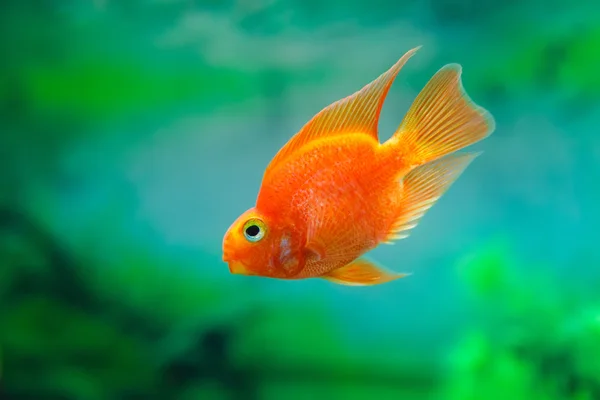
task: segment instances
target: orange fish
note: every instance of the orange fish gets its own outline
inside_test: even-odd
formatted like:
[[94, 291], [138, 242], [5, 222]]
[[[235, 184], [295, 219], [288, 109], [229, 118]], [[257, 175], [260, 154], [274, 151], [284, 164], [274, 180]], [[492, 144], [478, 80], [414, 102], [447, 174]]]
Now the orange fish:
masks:
[[461, 174], [478, 153], [451, 154], [490, 135], [495, 127], [494, 119], [488, 112], [471, 101], [462, 86], [460, 64], [449, 64], [440, 69], [418, 95], [398, 129], [388, 141], [380, 143], [378, 139], [378, 120], [383, 103], [397, 73], [420, 46], [409, 51], [386, 72], [357, 92], [326, 107], [310, 120], [275, 156], [266, 169], [255, 206], [244, 213], [230, 226], [223, 239], [223, 260], [229, 264], [230, 273], [285, 279], [298, 279], [316, 277], [347, 285], [375, 285], [408, 276], [379, 266], [362, 255], [381, 244], [407, 237], [423, 216]]

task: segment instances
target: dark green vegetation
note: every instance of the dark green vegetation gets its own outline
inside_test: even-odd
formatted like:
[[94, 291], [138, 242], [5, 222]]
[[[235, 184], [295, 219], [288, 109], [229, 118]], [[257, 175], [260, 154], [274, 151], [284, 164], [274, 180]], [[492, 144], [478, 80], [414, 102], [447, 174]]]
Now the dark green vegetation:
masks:
[[478, 328], [469, 333], [454, 352], [448, 377], [448, 399], [502, 399], [506, 398], [575, 399], [600, 399], [600, 360], [596, 355], [600, 354], [600, 298], [595, 290], [600, 282], [598, 278], [591, 282], [587, 291], [580, 287], [570, 287], [567, 283], [545, 276], [545, 268], [536, 268], [533, 273], [522, 263], [509, 257], [510, 252], [501, 246], [496, 246], [482, 251], [464, 264], [465, 278], [469, 283], [478, 303], [484, 328]]
[[315, 305], [270, 306], [250, 308], [231, 317], [214, 315], [225, 293], [185, 277], [158, 271], [162, 266], [137, 254], [114, 271], [93, 276], [87, 272], [90, 265], [70, 253], [38, 225], [21, 214], [5, 211], [0, 215], [1, 299], [3, 306], [0, 318], [4, 394], [11, 398], [54, 399], [157, 398], [210, 398], [211, 393], [220, 398], [253, 399], [265, 394], [271, 398], [279, 398], [295, 387], [310, 381], [317, 391], [323, 389], [347, 397], [366, 386], [365, 395], [372, 386], [391, 392], [429, 389], [436, 378], [423, 370], [414, 372], [412, 364], [399, 371], [367, 369], [346, 357], [348, 349], [336, 342], [335, 332]]
[[422, 398], [436, 394], [445, 399], [502, 399], [506, 398], [593, 399], [600, 397], [600, 360], [592, 355], [600, 354], [600, 299], [590, 303], [590, 296], [567, 291], [560, 283], [540, 277], [524, 281], [524, 267], [506, 258], [507, 250], [498, 246], [482, 250], [460, 266], [480, 311], [481, 322], [475, 319], [462, 342], [452, 350], [448, 364], [398, 363], [381, 366], [352, 361], [351, 349], [336, 340], [336, 330], [316, 305], [255, 306], [232, 315], [214, 315], [227, 294], [178, 274], [159, 272], [163, 266], [138, 254], [116, 270], [95, 275], [85, 271], [83, 259], [69, 252], [39, 225], [18, 212], [3, 210], [0, 215], [1, 305], [2, 392], [10, 398], [54, 399], [157, 398], [289, 398], [297, 390], [346, 398], [367, 398], [372, 391], [386, 398], [403, 393], [409, 398]]

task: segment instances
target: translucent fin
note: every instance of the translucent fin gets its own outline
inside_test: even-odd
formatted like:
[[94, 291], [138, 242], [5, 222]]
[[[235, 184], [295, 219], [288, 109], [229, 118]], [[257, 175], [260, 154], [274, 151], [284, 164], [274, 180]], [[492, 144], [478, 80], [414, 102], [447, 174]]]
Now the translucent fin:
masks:
[[266, 169], [266, 173], [275, 167], [290, 155], [306, 144], [321, 137], [352, 133], [365, 134], [379, 140], [377, 131], [380, 112], [387, 94], [397, 74], [410, 57], [420, 48], [420, 46], [410, 50], [405, 54], [387, 71], [355, 93], [330, 105], [322, 110], [309, 121], [276, 155]]
[[384, 243], [390, 243], [395, 240], [408, 237], [410, 230], [415, 227], [428, 209], [432, 207], [441, 196], [462, 173], [466, 168], [480, 153], [468, 153], [448, 156], [439, 160], [417, 167], [405, 176], [402, 183], [402, 189], [404, 196], [399, 209], [399, 217], [392, 225]]
[[359, 286], [367, 286], [385, 283], [408, 276], [410, 274], [392, 272], [364, 258], [360, 258], [344, 266], [332, 271], [327, 274], [322, 276], [322, 278], [342, 285]]
[[325, 248], [326, 248], [323, 244], [318, 238], [312, 237], [309, 243], [307, 243], [306, 248], [307, 253], [313, 257], [313, 259], [318, 261], [324, 259], [326, 256], [326, 252]]
[[490, 135], [496, 127], [493, 117], [484, 109], [478, 106], [468, 97], [462, 85], [461, 78], [462, 67], [457, 64], [449, 64], [440, 69], [431, 79], [417, 97], [394, 135], [393, 140], [396, 141], [403, 158], [408, 165], [423, 165], [481, 140]]

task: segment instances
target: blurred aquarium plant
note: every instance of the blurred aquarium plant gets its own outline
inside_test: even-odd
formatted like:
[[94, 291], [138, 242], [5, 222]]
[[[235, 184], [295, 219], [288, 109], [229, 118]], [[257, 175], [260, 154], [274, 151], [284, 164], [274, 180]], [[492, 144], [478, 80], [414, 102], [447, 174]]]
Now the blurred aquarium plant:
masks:
[[67, 399], [146, 398], [204, 398], [267, 399], [294, 398], [293, 393], [302, 386], [305, 391], [301, 398], [313, 389], [318, 396], [326, 394], [340, 398], [364, 398], [375, 388], [391, 394], [429, 391], [435, 379], [426, 366], [407, 364], [395, 366], [390, 372], [389, 366], [375, 364], [368, 366], [352, 357], [346, 344], [339, 341], [339, 335], [328, 321], [328, 316], [318, 304], [246, 304], [243, 311], [223, 308], [226, 293], [208, 282], [202, 284], [179, 272], [162, 268], [156, 260], [143, 255], [143, 250], [132, 251], [119, 268], [84, 274], [79, 260], [68, 255], [63, 248], [41, 229], [21, 215], [5, 213], [0, 220], [1, 289], [0, 294], [0, 347], [4, 369], [2, 391], [8, 398]]
[[[471, 289], [472, 297], [479, 310], [479, 317], [474, 319], [473, 327], [454, 350], [448, 366], [447, 382], [441, 398], [462, 400], [477, 399], [557, 399], [590, 400], [600, 398], [600, 298], [597, 291], [573, 286], [567, 281], [549, 278], [547, 268], [533, 268], [515, 259], [510, 247], [503, 240], [480, 249], [461, 263], [461, 270], [465, 281]], [[590, 285], [595, 288], [599, 283], [597, 279]]]

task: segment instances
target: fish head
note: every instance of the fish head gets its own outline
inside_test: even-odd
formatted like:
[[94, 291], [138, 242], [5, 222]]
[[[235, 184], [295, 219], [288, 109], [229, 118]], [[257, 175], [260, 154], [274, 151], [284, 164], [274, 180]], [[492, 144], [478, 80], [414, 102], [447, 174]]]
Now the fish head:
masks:
[[267, 277], [283, 277], [285, 270], [281, 271], [279, 260], [282, 253], [287, 256], [291, 251], [289, 236], [279, 229], [273, 218], [268, 217], [255, 208], [251, 208], [238, 217], [228, 229], [223, 238], [223, 260], [227, 263], [232, 274], [249, 275], [255, 275]]

